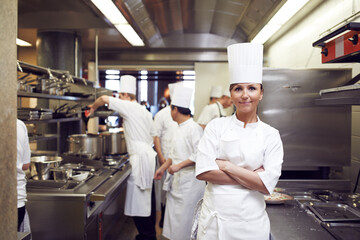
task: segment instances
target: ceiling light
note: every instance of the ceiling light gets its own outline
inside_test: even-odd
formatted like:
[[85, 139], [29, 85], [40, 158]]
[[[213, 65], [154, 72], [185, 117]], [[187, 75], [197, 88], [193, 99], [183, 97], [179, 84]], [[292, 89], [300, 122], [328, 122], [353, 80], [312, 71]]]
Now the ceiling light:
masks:
[[128, 24], [117, 24], [115, 26], [119, 32], [123, 35], [130, 44], [134, 46], [144, 46], [144, 44], [142, 40], [137, 34], [133, 28]]
[[16, 38], [16, 43], [18, 46], [29, 47], [33, 45], [31, 44], [30, 43], [25, 41], [18, 38]]
[[120, 79], [120, 76], [118, 75], [106, 75], [105, 78], [108, 79], [115, 80]]
[[104, 15], [116, 28], [131, 45], [136, 46], [144, 46], [144, 44], [142, 40], [137, 34], [131, 26], [126, 20], [125, 18], [114, 3], [110, 0], [91, 0], [92, 2]]
[[110, 70], [106, 70], [105, 73], [111, 75], [111, 74], [116, 75], [116, 74], [119, 75], [120, 74], [120, 70], [114, 70], [108, 69]]
[[195, 76], [183, 76], [183, 79], [186, 80], [195, 80]]
[[146, 70], [142, 70], [141, 73], [141, 75], [147, 75], [148, 73], [148, 71]]
[[276, 32], [280, 29], [282, 25], [283, 25], [300, 10], [309, 0], [288, 0], [278, 11], [270, 20], [253, 39], [251, 42], [263, 44], [264, 43]]

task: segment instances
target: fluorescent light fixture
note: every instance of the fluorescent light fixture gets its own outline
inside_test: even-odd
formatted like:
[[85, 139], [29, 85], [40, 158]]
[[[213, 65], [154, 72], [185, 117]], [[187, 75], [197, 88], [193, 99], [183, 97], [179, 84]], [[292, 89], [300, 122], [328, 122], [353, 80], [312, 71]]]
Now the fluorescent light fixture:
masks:
[[147, 75], [148, 73], [148, 71], [146, 70], [142, 70], [141, 73], [141, 75]]
[[106, 79], [110, 79], [115, 80], [116, 79], [120, 79], [120, 76], [118, 75], [106, 75], [105, 77]]
[[117, 29], [131, 45], [136, 46], [144, 46], [144, 44], [142, 40], [137, 34], [132, 27], [128, 24], [116, 24], [115, 26]]
[[264, 27], [254, 38], [251, 42], [263, 44], [264, 43], [276, 32], [280, 29], [282, 25], [283, 25], [300, 10], [309, 0], [288, 0], [278, 11], [270, 20]]
[[183, 73], [183, 75], [195, 75], [195, 71], [193, 70], [184, 70]]
[[114, 70], [108, 69], [110, 70], [106, 70], [105, 73], [109, 75], [117, 75], [115, 74], [119, 75], [120, 74], [120, 70]]
[[147, 75], [143, 75], [139, 77], [143, 80], [147, 80], [148, 78], [148, 76]]
[[16, 38], [16, 43], [18, 46], [29, 47], [33, 45], [31, 44], [30, 43], [25, 41], [18, 38]]
[[117, 7], [112, 1], [113, 0], [91, 0], [92, 2], [104, 15], [115, 27], [131, 45], [136, 46], [144, 46], [144, 44], [142, 40], [137, 34], [122, 14]]

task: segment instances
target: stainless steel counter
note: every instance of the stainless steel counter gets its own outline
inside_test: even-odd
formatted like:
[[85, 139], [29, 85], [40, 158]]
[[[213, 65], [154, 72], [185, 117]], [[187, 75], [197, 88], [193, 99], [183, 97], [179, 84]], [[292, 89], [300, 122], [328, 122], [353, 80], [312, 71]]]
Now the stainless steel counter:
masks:
[[42, 181], [29, 182], [27, 189], [28, 197], [27, 208], [29, 212], [33, 238], [38, 239], [106, 239], [106, 235], [114, 223], [122, 218], [126, 188], [126, 181], [131, 172], [131, 167], [129, 162], [125, 162], [121, 167], [116, 168], [108, 167], [104, 167], [98, 170], [88, 179], [83, 182], [72, 182], [68, 180], [63, 186], [61, 182]]
[[310, 215], [312, 214], [309, 210], [303, 209], [294, 201], [296, 200], [291, 200], [283, 204], [273, 205], [267, 205], [266, 209], [270, 220], [271, 228], [271, 239], [276, 240], [305, 240], [324, 239], [329, 240], [334, 239], [331, 234], [326, 231], [315, 218]]

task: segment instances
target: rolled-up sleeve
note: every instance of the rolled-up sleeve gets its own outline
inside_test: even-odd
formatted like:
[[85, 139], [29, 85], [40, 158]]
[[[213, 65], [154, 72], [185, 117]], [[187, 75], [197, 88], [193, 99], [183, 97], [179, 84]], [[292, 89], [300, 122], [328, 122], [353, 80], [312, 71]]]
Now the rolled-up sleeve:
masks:
[[279, 132], [276, 130], [271, 133], [267, 138], [265, 143], [266, 145], [264, 155], [264, 161], [263, 163], [264, 171], [258, 173], [262, 181], [270, 194], [272, 193], [278, 181], [281, 174], [281, 170], [282, 166], [284, 153], [283, 151], [283, 147]]
[[216, 127], [217, 119], [214, 121], [212, 121], [206, 126], [203, 137], [201, 139], [198, 146], [198, 150], [196, 156], [196, 176], [202, 173], [213, 170], [218, 170], [219, 168], [215, 160], [216, 160], [218, 154], [217, 154], [219, 147], [219, 136], [217, 136]]

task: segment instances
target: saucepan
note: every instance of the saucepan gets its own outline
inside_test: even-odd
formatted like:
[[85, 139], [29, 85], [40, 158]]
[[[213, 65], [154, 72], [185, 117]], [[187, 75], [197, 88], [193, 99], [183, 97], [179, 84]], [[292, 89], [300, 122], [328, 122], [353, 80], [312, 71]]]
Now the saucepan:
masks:
[[63, 159], [61, 158], [63, 157], [55, 156], [38, 156], [34, 157], [31, 157], [30, 170], [30, 172], [32, 179], [37, 180], [46, 180], [50, 178], [50, 169], [53, 168], [59, 167], [60, 164]]

